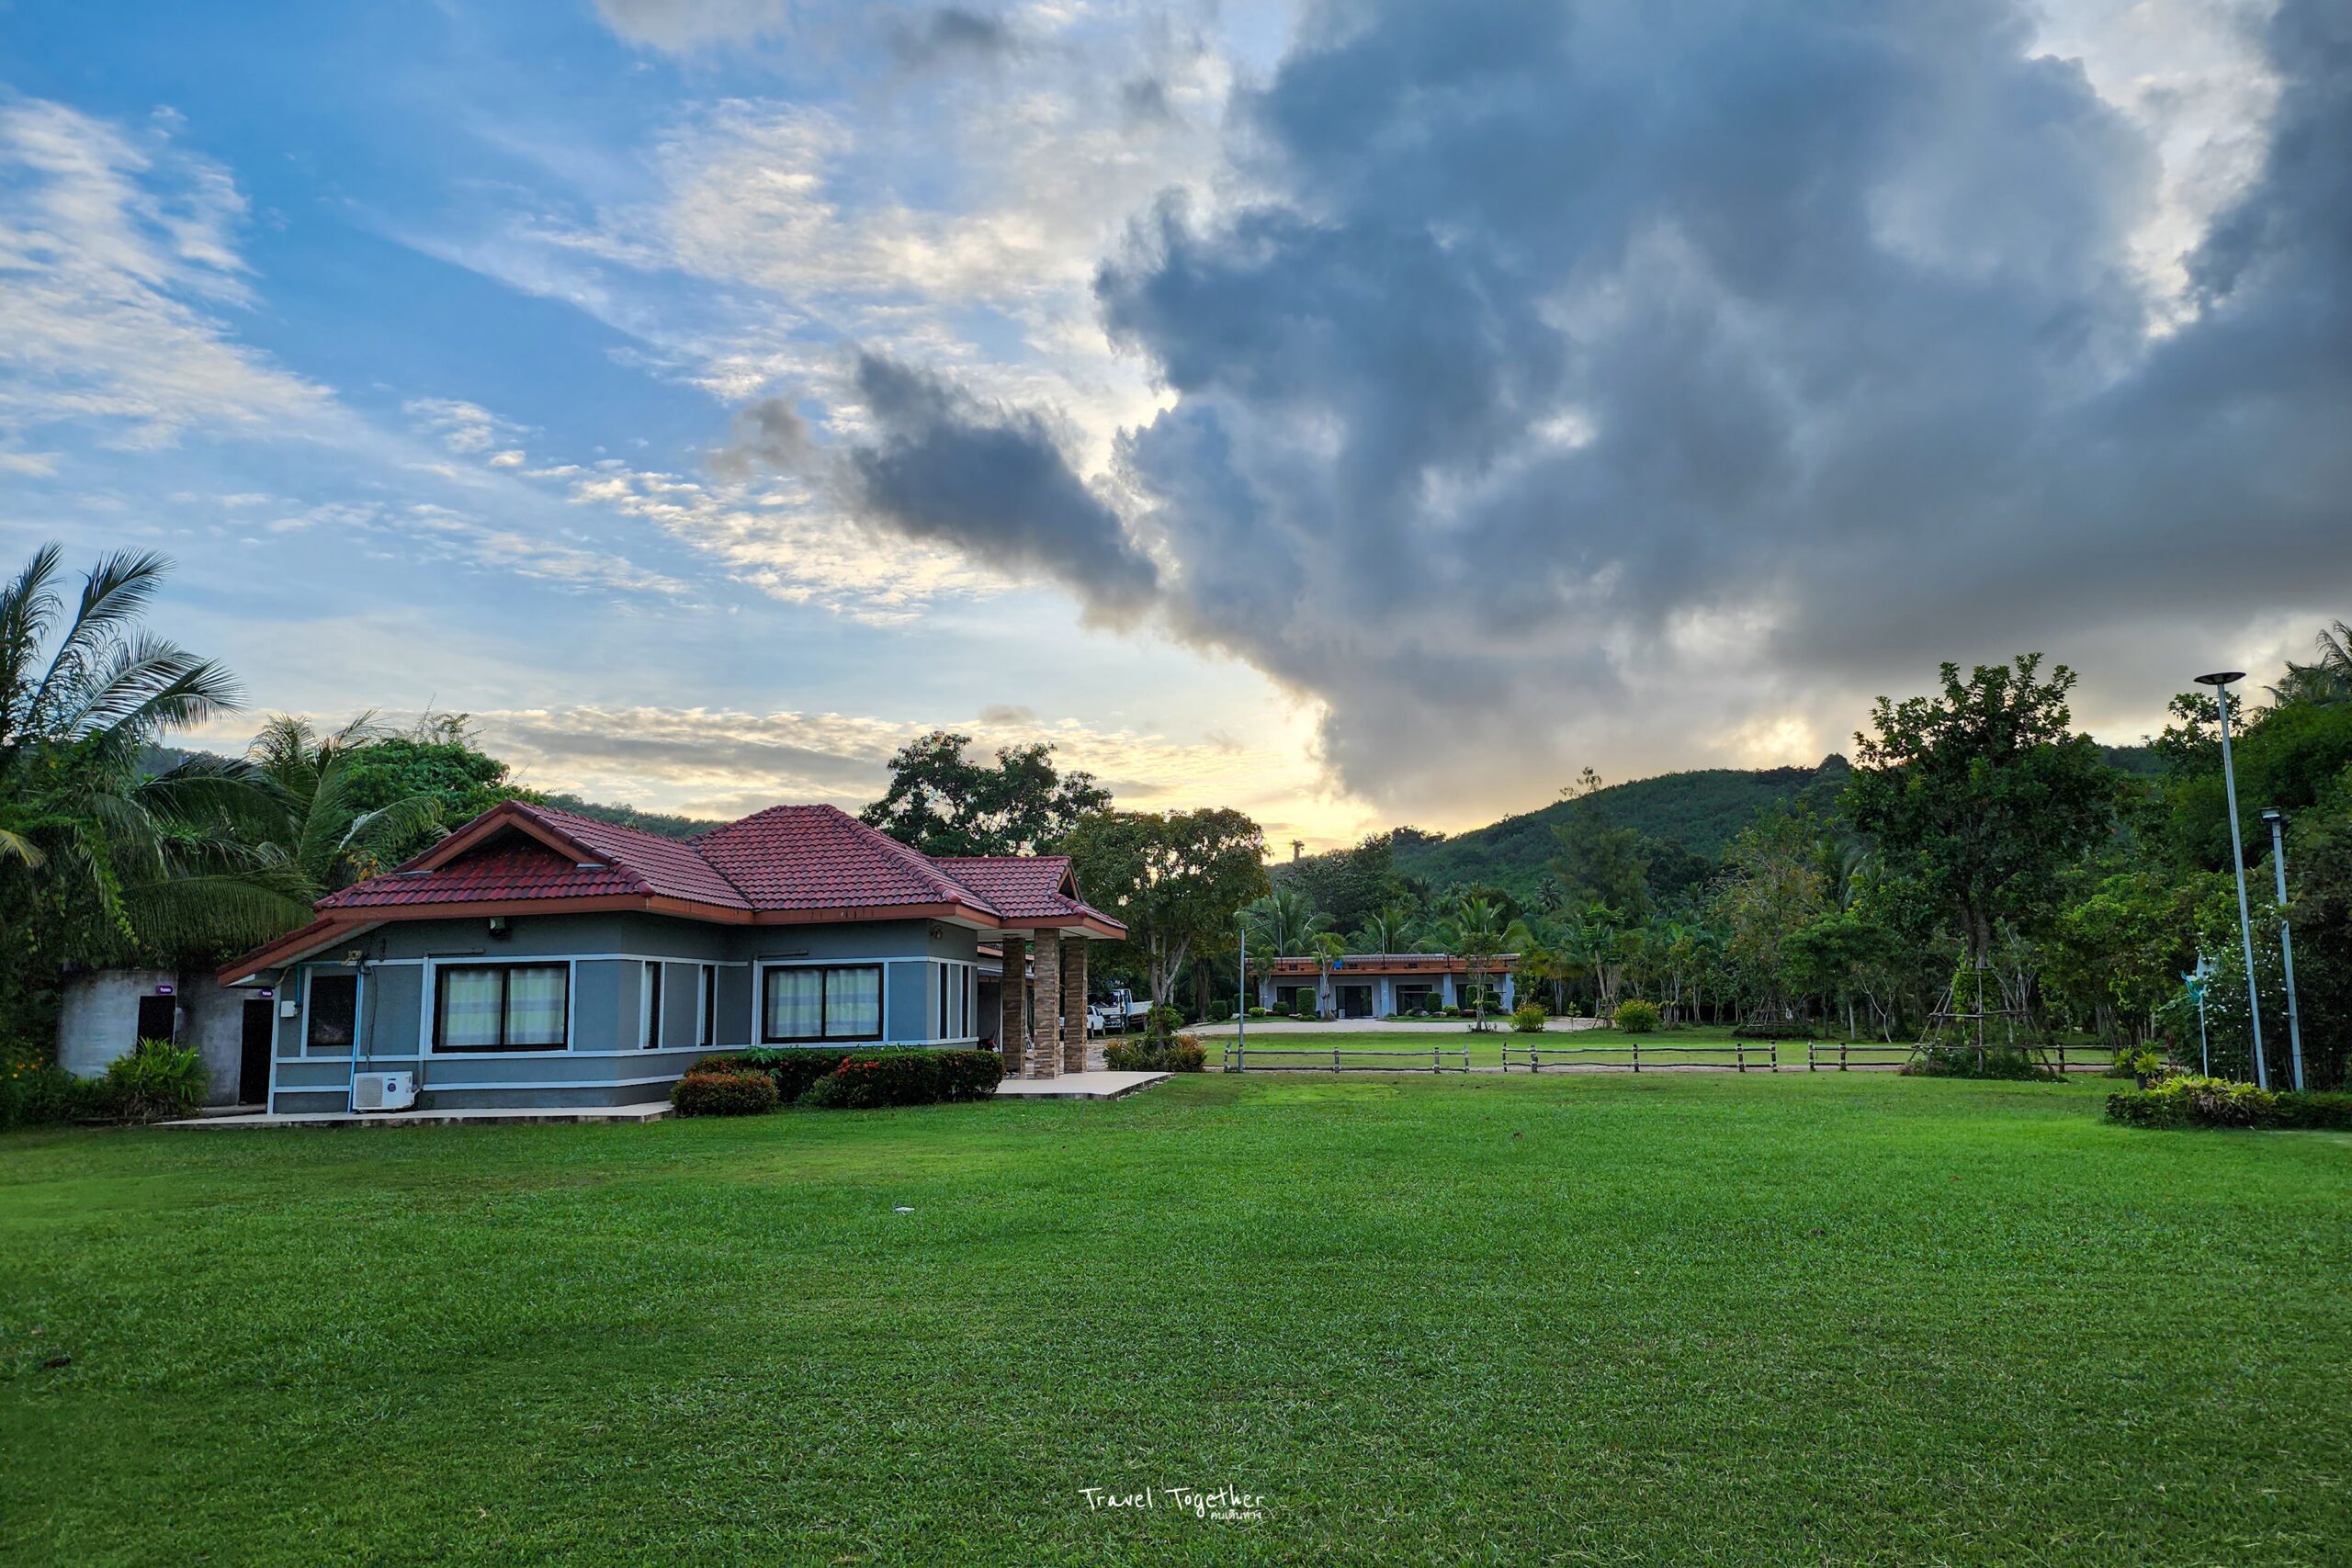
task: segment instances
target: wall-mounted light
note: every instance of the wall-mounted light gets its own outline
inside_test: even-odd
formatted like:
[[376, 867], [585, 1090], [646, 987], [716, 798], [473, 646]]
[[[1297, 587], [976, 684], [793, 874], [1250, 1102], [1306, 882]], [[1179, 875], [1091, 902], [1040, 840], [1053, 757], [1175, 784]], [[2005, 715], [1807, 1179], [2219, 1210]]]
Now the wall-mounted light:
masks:
[[504, 940], [510, 933], [509, 922], [506, 916], [492, 916], [488, 919], [487, 924], [489, 935], [494, 939]]

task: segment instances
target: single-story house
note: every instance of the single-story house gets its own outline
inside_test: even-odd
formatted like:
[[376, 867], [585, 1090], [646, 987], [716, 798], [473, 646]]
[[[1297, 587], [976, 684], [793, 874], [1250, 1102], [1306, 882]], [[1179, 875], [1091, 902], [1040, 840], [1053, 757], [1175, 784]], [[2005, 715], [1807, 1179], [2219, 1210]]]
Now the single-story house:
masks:
[[80, 1077], [96, 1077], [144, 1039], [166, 1039], [198, 1049], [207, 1066], [209, 1103], [218, 1106], [264, 1103], [269, 1077], [269, 1051], [276, 1010], [270, 989], [220, 987], [208, 967], [197, 969], [124, 967], [74, 973], [63, 980], [57, 1032], [58, 1065]]
[[1278, 957], [1259, 976], [1260, 1006], [1295, 1010], [1301, 1000], [1313, 1004], [1320, 1016], [1363, 1019], [1461, 1004], [1464, 981], [1481, 981], [1498, 993], [1504, 1011], [1513, 1006], [1518, 953], [1496, 954], [1476, 966], [1462, 955], [1419, 953], [1351, 953], [1331, 960], [1328, 976], [1320, 960], [1310, 956]]
[[1124, 937], [1123, 925], [1081, 900], [1066, 856], [929, 858], [829, 806], [778, 806], [682, 841], [526, 802], [498, 805], [404, 866], [319, 899], [311, 923], [222, 967], [221, 985], [268, 988], [275, 1000], [266, 1104], [278, 1114], [347, 1111], [363, 1075], [412, 1074], [419, 1108], [588, 1108], [660, 1100], [697, 1056], [748, 1046], [929, 1045], [1001, 1049], [1009, 1076], [1048, 1077], [1094, 1066], [1084, 1024], [1088, 942]]

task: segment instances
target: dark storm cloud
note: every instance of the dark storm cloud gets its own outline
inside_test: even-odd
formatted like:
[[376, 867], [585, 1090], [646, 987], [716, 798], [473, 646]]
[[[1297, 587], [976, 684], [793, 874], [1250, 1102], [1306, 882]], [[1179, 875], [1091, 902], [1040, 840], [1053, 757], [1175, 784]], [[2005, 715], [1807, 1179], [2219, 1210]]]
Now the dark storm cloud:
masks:
[[989, 406], [921, 371], [869, 353], [859, 359], [855, 384], [876, 428], [874, 440], [854, 447], [847, 457], [858, 512], [869, 520], [912, 539], [954, 543], [990, 565], [1016, 575], [1042, 572], [1075, 591], [1091, 610], [1106, 613], [1132, 610], [1147, 601], [1157, 584], [1154, 563], [1131, 542], [1120, 517], [1075, 474], [1046, 423], [1035, 413]]
[[1001, 19], [960, 6], [949, 6], [930, 10], [914, 18], [895, 18], [886, 29], [887, 43], [903, 66], [919, 68], [954, 59], [995, 60], [1011, 51], [1015, 42], [1011, 30]]
[[775, 397], [757, 400], [738, 410], [733, 419], [730, 443], [708, 454], [709, 466], [720, 477], [741, 482], [763, 474], [795, 471], [808, 461], [811, 451], [808, 427], [789, 398]]
[[1170, 626], [1329, 703], [1325, 749], [1349, 784], [1395, 803], [1460, 797], [1465, 757], [1521, 791], [1603, 750], [1685, 763], [1759, 712], [1808, 714], [1835, 745], [1871, 691], [1918, 689], [1941, 657], [2137, 652], [2165, 669], [2110, 671], [2109, 686], [2149, 713], [2211, 649], [2199, 636], [2352, 598], [2352, 316], [2351, 6], [2286, 0], [2267, 48], [2283, 85], [2267, 165], [2193, 257], [2194, 312], [2161, 333], [2131, 242], [2156, 210], [2160, 166], [2144, 133], [2096, 94], [2077, 63], [2036, 55], [2031, 15], [2006, 0], [1797, 0], [1738, 6], [1394, 2], [1320, 6], [1269, 82], [1236, 100], [1229, 145], [1252, 204], [1208, 221], [1171, 198], [1139, 220], [1096, 284], [1106, 328], [1174, 394], [1172, 405], [1118, 443], [1118, 474], [1161, 574], [1025, 415], [958, 407], [934, 382], [877, 366], [882, 444], [858, 456], [869, 495], [907, 531], [1038, 564], [1080, 561], [1136, 600], [1152, 590]]
[[[2346, 287], [2346, 8], [2298, 0], [2280, 11], [2270, 53], [2288, 82], [2270, 168], [2199, 258], [2205, 313], [2169, 338], [2154, 337], [2127, 242], [2155, 197], [2154, 152], [2070, 62], [2031, 57], [2029, 17], [1996, 4], [1776, 6], [1327, 6], [1239, 119], [1247, 171], [1279, 197], [1208, 226], [1169, 206], [1143, 221], [1097, 286], [1107, 326], [1180, 396], [1120, 454], [1170, 566], [1167, 609], [1179, 626], [1328, 700], [1329, 757], [1359, 788], [1408, 797], [1455, 767], [1429, 734], [1485, 738], [1539, 774], [1610, 732], [1593, 711], [1702, 728], [1810, 690], [1917, 685], [1936, 660], [2189, 614], [2233, 618], [2352, 584]], [[2251, 558], [2216, 581], [2213, 527], [2222, 523]]]

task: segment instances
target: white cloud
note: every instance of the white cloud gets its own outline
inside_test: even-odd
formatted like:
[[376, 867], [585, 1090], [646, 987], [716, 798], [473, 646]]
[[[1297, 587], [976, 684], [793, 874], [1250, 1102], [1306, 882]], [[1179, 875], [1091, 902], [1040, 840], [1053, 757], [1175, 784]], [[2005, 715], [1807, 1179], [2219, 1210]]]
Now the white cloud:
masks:
[[20, 427], [73, 419], [100, 422], [121, 446], [168, 446], [192, 428], [275, 434], [313, 422], [332, 407], [332, 394], [236, 341], [221, 312], [248, 303], [247, 271], [234, 246], [246, 205], [224, 169], [170, 144], [167, 117], [142, 138], [56, 103], [26, 98], [0, 105], [0, 413]]

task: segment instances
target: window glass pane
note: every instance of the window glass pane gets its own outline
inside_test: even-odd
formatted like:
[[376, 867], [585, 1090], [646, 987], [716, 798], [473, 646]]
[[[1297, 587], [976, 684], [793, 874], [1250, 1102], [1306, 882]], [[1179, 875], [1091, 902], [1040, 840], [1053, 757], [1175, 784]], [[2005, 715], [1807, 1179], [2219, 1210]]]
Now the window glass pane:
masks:
[[861, 967], [825, 970], [825, 1037], [837, 1039], [877, 1036], [881, 1029], [881, 976], [877, 968]]
[[314, 974], [311, 980], [307, 1047], [312, 1050], [346, 1050], [353, 1044], [357, 983], [356, 975]]
[[440, 972], [439, 1016], [436, 1040], [440, 1047], [449, 1049], [495, 1047], [500, 1040], [501, 976], [497, 969], [486, 967], [447, 968]]
[[770, 969], [766, 975], [765, 1036], [775, 1040], [816, 1039], [820, 1032], [820, 1001], [822, 971], [812, 967]]
[[537, 965], [513, 968], [507, 974], [506, 1027], [505, 1043], [510, 1047], [561, 1045], [565, 1039], [568, 969], [559, 965]]

